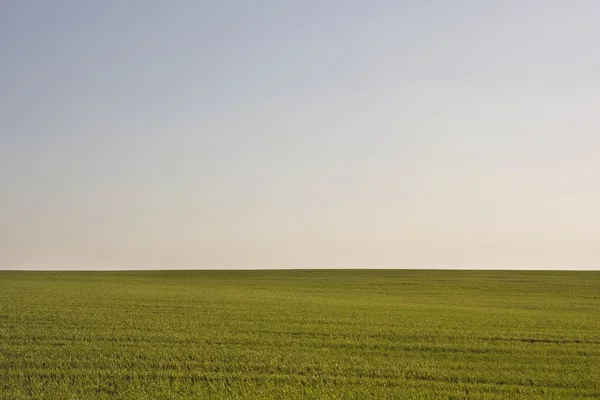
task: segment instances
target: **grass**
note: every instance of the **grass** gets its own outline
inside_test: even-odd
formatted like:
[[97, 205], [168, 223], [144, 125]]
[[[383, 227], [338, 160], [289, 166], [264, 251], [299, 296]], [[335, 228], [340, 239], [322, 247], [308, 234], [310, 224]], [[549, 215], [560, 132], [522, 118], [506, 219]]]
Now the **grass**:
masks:
[[363, 270], [329, 271], [284, 271], [0, 272], [0, 399], [37, 398], [60, 399], [105, 398], [168, 399], [177, 398], [521, 398], [600, 398], [600, 272]]

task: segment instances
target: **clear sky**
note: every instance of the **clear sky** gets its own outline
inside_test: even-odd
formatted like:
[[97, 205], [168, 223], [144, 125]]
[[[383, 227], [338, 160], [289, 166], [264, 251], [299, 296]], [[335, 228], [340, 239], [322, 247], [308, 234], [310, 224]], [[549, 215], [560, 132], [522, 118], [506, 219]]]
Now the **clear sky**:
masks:
[[321, 268], [326, 267], [599, 269], [600, 263], [600, 2], [596, 0], [475, 0], [371, 1], [333, 0], [81, 1], [3, 0], [0, 15], [0, 268]]

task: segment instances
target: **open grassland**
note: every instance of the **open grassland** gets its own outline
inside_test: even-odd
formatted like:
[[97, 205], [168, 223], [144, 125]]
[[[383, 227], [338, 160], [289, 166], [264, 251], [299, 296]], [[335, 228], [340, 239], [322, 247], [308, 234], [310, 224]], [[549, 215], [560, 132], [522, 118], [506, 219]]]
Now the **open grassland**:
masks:
[[30, 398], [67, 399], [94, 398], [473, 398], [600, 398], [600, 272], [434, 271], [405, 270], [295, 271], [23, 272], [0, 272], [0, 399]]

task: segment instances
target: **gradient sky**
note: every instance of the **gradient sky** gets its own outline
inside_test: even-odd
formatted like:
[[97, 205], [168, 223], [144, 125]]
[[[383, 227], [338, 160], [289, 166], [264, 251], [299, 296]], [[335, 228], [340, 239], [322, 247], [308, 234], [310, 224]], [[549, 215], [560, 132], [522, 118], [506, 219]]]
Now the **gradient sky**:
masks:
[[600, 269], [600, 4], [597, 0], [317, 1], [79, 1], [3, 0], [0, 15], [0, 268], [329, 268], [352, 267], [413, 268], [527, 268]]

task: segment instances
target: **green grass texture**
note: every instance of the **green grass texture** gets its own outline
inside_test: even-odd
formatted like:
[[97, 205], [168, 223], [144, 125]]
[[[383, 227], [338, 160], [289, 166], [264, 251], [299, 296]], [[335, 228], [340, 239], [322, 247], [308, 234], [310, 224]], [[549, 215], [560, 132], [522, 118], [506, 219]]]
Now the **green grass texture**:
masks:
[[225, 399], [401, 399], [536, 399], [600, 398], [600, 272], [527, 271], [359, 270], [253, 271], [0, 272], [0, 399], [179, 399], [194, 398]]

